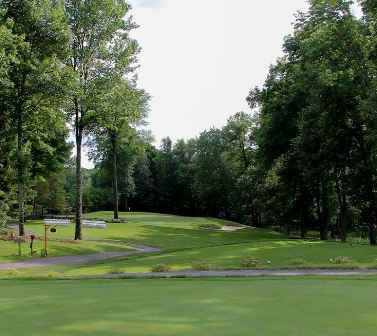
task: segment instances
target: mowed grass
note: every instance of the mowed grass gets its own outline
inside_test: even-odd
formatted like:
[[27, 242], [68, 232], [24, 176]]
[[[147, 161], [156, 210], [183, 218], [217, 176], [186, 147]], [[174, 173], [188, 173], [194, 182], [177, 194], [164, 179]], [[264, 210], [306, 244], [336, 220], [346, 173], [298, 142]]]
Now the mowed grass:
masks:
[[[125, 245], [122, 245], [110, 243], [105, 243], [93, 241], [60, 242], [54, 241], [48, 241], [48, 253], [49, 257], [82, 255], [103, 252], [111, 252], [133, 250], [134, 249]], [[29, 241], [21, 244], [21, 256], [18, 255], [18, 244], [11, 241], [0, 241], [0, 263], [15, 262], [30, 259], [35, 259], [40, 258], [41, 253], [41, 249], [44, 249], [44, 241], [34, 241], [33, 250], [37, 252], [31, 256], [29, 245]]]
[[[247, 243], [193, 249], [148, 256], [123, 258], [64, 270], [66, 275], [75, 276], [89, 274], [106, 274], [110, 268], [120, 269], [124, 273], [140, 273], [149, 272], [151, 266], [162, 263], [169, 265], [174, 270], [186, 270], [192, 268], [193, 263], [205, 261], [211, 269], [242, 269], [241, 260], [246, 257], [253, 256], [260, 260], [254, 268], [261, 269], [274, 269], [321, 268], [377, 268], [377, 247], [365, 245], [354, 245], [331, 242], [287, 241], [275, 241]], [[352, 260], [346, 263], [336, 263], [336, 257], [347, 256]]]
[[10, 336], [28, 335], [33, 336], [93, 335], [168, 336], [178, 335], [233, 336], [249, 335], [268, 336], [274, 335], [285, 336], [353, 336], [358, 335], [371, 336], [376, 334], [377, 318], [375, 311], [375, 303], [377, 299], [376, 278], [310, 278], [196, 279], [93, 280], [55, 281], [26, 281], [22, 280], [0, 281], [0, 334]]
[[[107, 229], [83, 228], [83, 239], [105, 239], [116, 240], [151, 246], [159, 247], [165, 251], [171, 251], [190, 248], [211, 246], [260, 240], [282, 239], [282, 235], [273, 231], [261, 229], [251, 229], [247, 227], [237, 232], [233, 232], [227, 233], [200, 229], [200, 225], [214, 223], [236, 226], [241, 225], [233, 222], [210, 218], [177, 216], [160, 214], [132, 212], [134, 213], [120, 213], [120, 217], [125, 217], [130, 221], [126, 224], [121, 223], [107, 224]], [[74, 237], [74, 224], [69, 227], [58, 227], [57, 232], [54, 237]], [[25, 228], [42, 235], [43, 231], [42, 221], [31, 221]], [[108, 211], [89, 213], [84, 215], [84, 217], [106, 218], [112, 218], [112, 212]]]
[[[251, 256], [256, 257], [260, 262], [253, 267], [262, 269], [293, 268], [377, 268], [377, 247], [368, 245], [293, 239], [288, 240], [280, 234], [271, 230], [245, 227], [235, 232], [223, 232], [200, 229], [201, 224], [223, 224], [233, 226], [240, 226], [240, 224], [211, 218], [187, 217], [147, 213], [122, 213], [121, 216], [126, 216], [130, 222], [123, 224], [109, 224], [105, 230], [83, 228], [83, 237], [91, 239], [107, 239], [153, 246], [161, 248], [162, 252], [132, 255], [80, 265], [70, 266], [53, 266], [48, 269], [69, 276], [92, 275], [106, 274], [112, 269], [118, 270], [122, 273], [141, 273], [148, 272], [153, 265], [163, 263], [171, 266], [173, 270], [186, 270], [192, 268], [193, 263], [205, 261], [210, 269], [242, 269], [241, 259]], [[106, 250], [121, 250], [123, 246], [90, 241], [84, 241], [74, 246], [64, 246], [53, 255], [63, 255], [84, 254]], [[70, 227], [59, 227], [55, 234], [49, 233], [57, 238], [73, 237], [74, 225]], [[46, 272], [46, 268], [22, 269], [20, 276], [41, 276]], [[26, 229], [41, 234], [43, 229], [42, 222], [29, 222]], [[104, 218], [113, 216], [111, 212], [100, 212], [85, 215], [89, 217]], [[346, 263], [336, 263], [337, 257], [346, 257]], [[0, 277], [10, 277], [3, 272], [0, 272]], [[93, 248], [85, 248], [86, 244], [93, 244]], [[0, 262], [3, 255], [8, 252], [0, 252]], [[17, 246], [11, 246], [14, 252]]]

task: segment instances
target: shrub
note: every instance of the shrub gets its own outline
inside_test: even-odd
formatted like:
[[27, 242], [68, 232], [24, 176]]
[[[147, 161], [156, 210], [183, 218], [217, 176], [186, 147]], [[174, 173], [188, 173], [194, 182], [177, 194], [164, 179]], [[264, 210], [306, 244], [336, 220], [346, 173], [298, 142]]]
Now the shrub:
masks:
[[49, 271], [50, 272], [46, 272], [44, 275], [45, 278], [53, 279], [57, 278], [61, 278], [62, 276], [62, 274], [58, 272], [54, 271]]
[[119, 268], [114, 268], [116, 267], [108, 269], [107, 274], [124, 274], [124, 270]]
[[16, 239], [16, 235], [15, 234], [11, 232], [12, 233], [10, 233], [7, 235], [1, 235], [0, 238], [1, 241], [14, 241]]
[[215, 223], [203, 223], [205, 224], [200, 224], [199, 227], [201, 229], [208, 229], [215, 230], [219, 230], [223, 227], [219, 224]]
[[128, 223], [128, 220], [125, 218], [121, 218], [117, 219], [111, 219], [105, 222], [112, 223]]
[[303, 259], [293, 259], [288, 262], [292, 265], [301, 265], [306, 263], [307, 262]]
[[161, 264], [157, 264], [152, 266], [151, 265], [150, 272], [167, 272], [171, 271], [172, 267], [163, 263], [159, 263]]
[[21, 272], [15, 269], [7, 269], [9, 270], [5, 270], [4, 273], [5, 275], [10, 276], [18, 276], [22, 273]]
[[240, 264], [241, 266], [246, 268], [253, 267], [257, 266], [259, 263], [259, 259], [253, 256], [248, 256], [246, 257], [245, 257], [240, 260]]
[[348, 258], [350, 257], [345, 257], [339, 256], [341, 257], [336, 257], [335, 259], [335, 263], [338, 264], [345, 264], [353, 262], [352, 259]]
[[193, 263], [192, 264], [191, 268], [192, 270], [201, 271], [209, 270], [211, 269], [211, 265], [206, 261], [198, 261]]
[[7, 224], [1, 224], [0, 222], [0, 235], [9, 235], [10, 231], [10, 229], [5, 225]]

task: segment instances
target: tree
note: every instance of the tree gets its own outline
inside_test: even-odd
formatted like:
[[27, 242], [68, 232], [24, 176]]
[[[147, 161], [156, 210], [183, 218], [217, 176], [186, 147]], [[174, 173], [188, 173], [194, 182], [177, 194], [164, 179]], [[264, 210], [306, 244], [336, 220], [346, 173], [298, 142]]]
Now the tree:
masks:
[[[131, 139], [134, 132], [132, 128], [144, 122], [148, 109], [148, 104], [149, 96], [142, 90], [137, 89], [135, 83], [119, 78], [116, 83], [110, 81], [111, 85], [103, 96], [99, 108], [99, 125], [103, 131], [100, 130], [97, 137], [98, 142], [107, 141], [110, 146], [112, 162], [112, 177], [113, 197], [114, 219], [118, 219], [119, 215], [118, 170], [118, 150], [124, 146]], [[124, 148], [123, 153], [128, 150]], [[127, 158], [130, 159], [130, 154]], [[133, 167], [134, 164], [129, 167]]]
[[[51, 130], [46, 124], [46, 120], [62, 119], [62, 112], [57, 109], [62, 98], [62, 94], [66, 78], [65, 73], [60, 61], [66, 56], [66, 48], [69, 37], [69, 33], [60, 2], [53, 2], [46, 0], [19, 0], [11, 1], [3, 0], [1, 4], [1, 9], [4, 13], [3, 22], [14, 22], [11, 26], [12, 34], [22, 41], [16, 47], [16, 59], [11, 62], [8, 74], [11, 85], [6, 89], [2, 91], [2, 99], [9, 114], [12, 125], [8, 136], [15, 138], [17, 145], [14, 153], [16, 181], [18, 186], [19, 226], [19, 234], [24, 235], [24, 224], [25, 184], [29, 176], [31, 168], [30, 152], [33, 146], [45, 144], [53, 152], [54, 148], [47, 145], [46, 139], [54, 136], [55, 126]], [[59, 128], [60, 120], [55, 127]]]
[[132, 20], [128, 15], [131, 6], [124, 1], [118, 1], [100, 0], [96, 1], [68, 0], [65, 3], [65, 10], [72, 33], [72, 39], [68, 63], [76, 76], [76, 87], [71, 93], [71, 102], [70, 111], [73, 117], [76, 142], [76, 204], [75, 208], [76, 220], [75, 239], [82, 239], [81, 221], [82, 213], [82, 187], [81, 152], [84, 132], [91, 123], [95, 122], [97, 109], [95, 108], [98, 101], [99, 87], [107, 77], [115, 71], [121, 74], [129, 73], [132, 69], [138, 49], [136, 42], [129, 37], [129, 32], [136, 27]]
[[[4, 92], [12, 88], [12, 83], [9, 76], [9, 72], [12, 64], [17, 62], [17, 48], [22, 42], [22, 37], [16, 35], [12, 33], [13, 20], [9, 19], [5, 19], [5, 11], [0, 8], [0, 73], [2, 74], [0, 78], [0, 92]], [[12, 120], [7, 100], [4, 94], [0, 94], [0, 145], [0, 150], [1, 154], [0, 161], [0, 191], [9, 191], [11, 180], [11, 156], [14, 148], [12, 139], [9, 135], [11, 130]]]

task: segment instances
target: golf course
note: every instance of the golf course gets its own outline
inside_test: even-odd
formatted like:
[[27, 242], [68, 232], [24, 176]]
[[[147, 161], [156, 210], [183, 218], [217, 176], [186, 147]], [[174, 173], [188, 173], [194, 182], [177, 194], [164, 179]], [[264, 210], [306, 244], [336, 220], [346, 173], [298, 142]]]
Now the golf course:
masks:
[[[120, 213], [129, 222], [108, 224], [106, 229], [84, 228], [84, 240], [74, 243], [70, 239], [75, 227], [57, 227], [57, 232], [49, 234], [49, 256], [43, 259], [37, 254], [30, 256], [27, 244], [22, 246], [23, 256], [17, 256], [17, 246], [12, 242], [0, 241], [1, 265], [31, 260], [42, 260], [117, 251], [138, 251], [126, 244], [156, 247], [159, 251], [139, 253], [83, 263], [1, 270], [0, 331], [1, 335], [20, 335], [27, 324], [28, 335], [125, 335], [128, 329], [134, 335], [190, 335], [194, 334], [217, 335], [242, 335], [249, 333], [260, 335], [356, 335], [361, 329], [363, 335], [374, 335], [377, 320], [372, 312], [377, 296], [373, 294], [377, 279], [375, 276], [337, 277], [328, 276], [260, 277], [184, 277], [152, 279], [145, 276], [140, 279], [132, 279], [130, 274], [149, 273], [154, 266], [164, 264], [173, 271], [188, 270], [195, 272], [203, 270], [268, 269], [372, 269], [376, 266], [377, 250], [369, 245], [357, 243], [324, 242], [314, 239], [288, 239], [274, 230], [246, 227], [233, 222], [209, 218], [176, 216], [150, 213]], [[31, 221], [26, 225], [28, 232], [43, 237], [43, 221]], [[111, 212], [96, 212], [85, 216], [107, 219], [111, 217]], [[257, 264], [241, 266], [245, 258], [256, 259]], [[35, 249], [43, 248], [43, 239], [35, 242]], [[348, 262], [335, 263], [340, 256]], [[116, 275], [117, 279], [103, 279], [109, 275]], [[18, 313], [22, 309], [22, 324]], [[324, 323], [316, 323], [320, 317]], [[235, 231], [228, 231], [233, 226]], [[227, 231], [221, 230], [225, 226]]]
[[0, 336], [377, 336], [377, 0], [233, 0], [0, 0]]

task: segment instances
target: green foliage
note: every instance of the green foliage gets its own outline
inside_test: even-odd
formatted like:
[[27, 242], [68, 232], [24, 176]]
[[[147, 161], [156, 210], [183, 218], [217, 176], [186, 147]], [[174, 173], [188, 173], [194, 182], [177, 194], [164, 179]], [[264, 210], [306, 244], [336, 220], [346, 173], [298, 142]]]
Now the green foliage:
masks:
[[53, 271], [49, 271], [44, 274], [44, 276], [45, 278], [50, 279], [55, 279], [62, 278], [62, 274], [58, 273], [60, 272]]
[[0, 131], [5, 133], [0, 135], [0, 149], [5, 149], [5, 157], [0, 161], [1, 172], [6, 176], [4, 189], [10, 191], [9, 183], [17, 184], [17, 195], [19, 211], [20, 235], [24, 234], [23, 225], [25, 210], [25, 201], [29, 195], [26, 189], [31, 180], [35, 179], [38, 175], [47, 176], [58, 169], [67, 157], [70, 147], [65, 141], [68, 131], [66, 125], [66, 119], [61, 109], [64, 100], [69, 78], [66, 68], [61, 65], [66, 56], [68, 41], [70, 37], [61, 2], [27, 0], [1, 1], [0, 6], [0, 35], [8, 34], [7, 45], [0, 45], [0, 55], [9, 55], [7, 60], [1, 56], [0, 67], [7, 67], [4, 72], [0, 96], [4, 110], [3, 116], [5, 128]]
[[[140, 48], [135, 40], [130, 37], [130, 32], [137, 27], [129, 15], [130, 5], [123, 1], [105, 1], [85, 2], [69, 0], [64, 2], [65, 13], [72, 33], [68, 64], [76, 79], [71, 89], [71, 99], [67, 109], [72, 117], [75, 130], [76, 146], [76, 165], [77, 169], [76, 180], [76, 217], [81, 219], [83, 193], [82, 189], [81, 162], [81, 154], [84, 132], [92, 134], [100, 127], [100, 131], [107, 130], [115, 164], [114, 181], [116, 181], [116, 152], [119, 131], [118, 126], [126, 124], [126, 121], [134, 121], [139, 110], [133, 108], [134, 100], [129, 99], [136, 90], [136, 77], [132, 77]], [[79, 219], [76, 223], [75, 239], [81, 239], [81, 224]], [[114, 194], [114, 207], [118, 202], [117, 185], [113, 182]]]
[[151, 266], [150, 271], [151, 272], [160, 272], [158, 273], [166, 272], [170, 272], [172, 268], [171, 267], [171, 266], [161, 263], [159, 264], [158, 264]]
[[303, 265], [307, 263], [304, 259], [293, 259], [288, 262], [292, 265], [298, 266]]
[[107, 274], [123, 274], [124, 272], [124, 270], [119, 268], [110, 268], [107, 272]]
[[245, 256], [247, 257], [243, 257], [240, 261], [240, 265], [245, 268], [251, 268], [256, 267], [259, 263], [259, 259], [254, 256]]
[[4, 229], [6, 224], [7, 218], [8, 206], [5, 197], [5, 193], [0, 190], [0, 229]]
[[46, 179], [40, 179], [38, 180], [35, 188], [37, 193], [35, 199], [34, 197], [35, 206], [38, 205], [43, 206], [49, 213], [54, 214], [64, 214], [66, 209], [68, 205], [66, 199], [66, 193], [64, 189], [64, 183], [62, 174], [55, 173]]
[[195, 261], [197, 262], [193, 262], [191, 266], [191, 269], [197, 271], [204, 271], [211, 270], [213, 267], [206, 261]]
[[21, 275], [21, 272], [15, 269], [7, 269], [9, 270], [5, 270], [4, 273], [3, 271], [4, 275], [13, 277], [17, 277]]
[[340, 256], [341, 257], [336, 257], [335, 259], [335, 263], [338, 264], [345, 264], [352, 263], [353, 261], [352, 259], [348, 257], [344, 257]]

